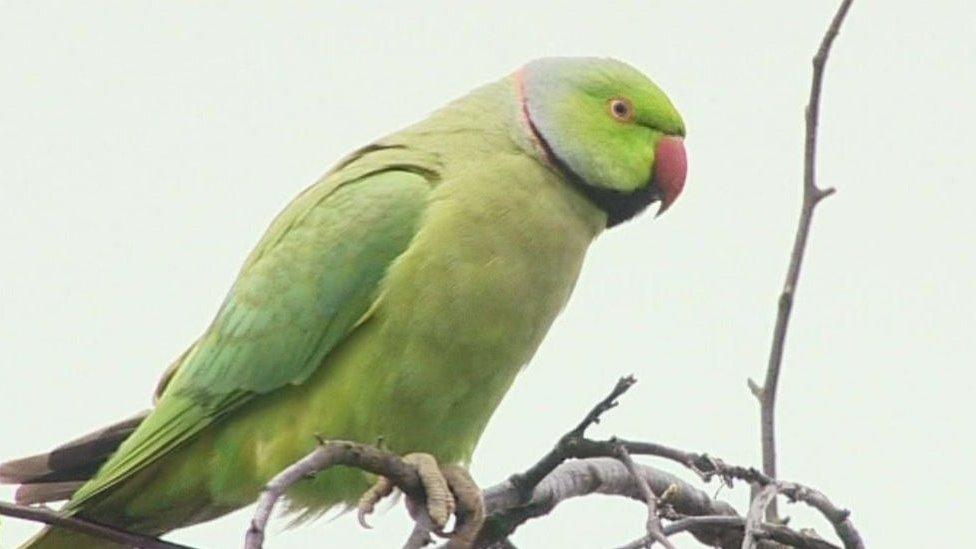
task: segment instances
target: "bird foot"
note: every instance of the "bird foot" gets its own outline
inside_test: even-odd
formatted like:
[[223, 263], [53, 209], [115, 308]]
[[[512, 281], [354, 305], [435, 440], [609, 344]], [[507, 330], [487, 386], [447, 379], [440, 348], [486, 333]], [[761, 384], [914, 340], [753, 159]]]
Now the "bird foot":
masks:
[[[438, 535], [449, 538], [448, 547], [459, 549], [469, 547], [475, 539], [484, 521], [485, 516], [484, 503], [481, 491], [466, 469], [457, 465], [439, 466], [435, 458], [429, 454], [415, 453], [403, 457], [404, 461], [416, 467], [426, 494], [426, 502], [420, 503], [407, 499], [407, 507], [411, 515], [421, 526]], [[374, 511], [376, 504], [394, 491], [395, 487], [386, 477], [380, 477], [372, 487], [363, 494], [358, 505], [358, 518], [361, 525], [369, 529], [366, 517]], [[450, 533], [444, 531], [452, 515], [458, 520]]]

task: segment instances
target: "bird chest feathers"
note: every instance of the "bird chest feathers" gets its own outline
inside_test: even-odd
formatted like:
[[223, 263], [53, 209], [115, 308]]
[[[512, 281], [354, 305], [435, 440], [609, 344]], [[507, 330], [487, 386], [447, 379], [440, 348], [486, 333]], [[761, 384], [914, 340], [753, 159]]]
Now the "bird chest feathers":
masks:
[[[492, 163], [499, 168], [488, 178], [473, 171], [451, 174], [436, 188], [420, 231], [407, 251], [390, 268], [377, 314], [378, 337], [396, 358], [385, 368], [390, 396], [404, 413], [430, 412], [432, 420], [464, 414], [480, 420], [474, 422], [473, 441], [518, 372], [534, 354], [548, 328], [564, 306], [577, 279], [587, 246], [598, 232], [604, 215], [588, 204], [553, 173], [533, 161], [512, 155]], [[438, 401], [431, 403], [430, 388], [432, 384], [442, 387]]]

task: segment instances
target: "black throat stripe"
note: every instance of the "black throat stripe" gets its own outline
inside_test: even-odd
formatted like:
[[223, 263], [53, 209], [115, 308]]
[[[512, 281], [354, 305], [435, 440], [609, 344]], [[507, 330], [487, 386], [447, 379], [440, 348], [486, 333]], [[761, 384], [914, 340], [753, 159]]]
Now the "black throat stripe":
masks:
[[653, 181], [638, 190], [628, 193], [596, 186], [588, 184], [582, 177], [568, 166], [559, 156], [554, 153], [546, 139], [540, 133], [530, 117], [526, 116], [528, 124], [535, 138], [540, 144], [549, 160], [572, 186], [592, 203], [608, 214], [607, 229], [629, 220], [644, 210], [652, 203], [659, 200], [660, 195]]

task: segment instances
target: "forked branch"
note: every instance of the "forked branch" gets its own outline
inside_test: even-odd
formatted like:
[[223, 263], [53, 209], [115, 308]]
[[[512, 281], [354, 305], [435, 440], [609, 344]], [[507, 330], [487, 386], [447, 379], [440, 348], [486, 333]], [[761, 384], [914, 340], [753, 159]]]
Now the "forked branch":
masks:
[[[834, 193], [835, 188], [819, 188], [816, 181], [816, 154], [821, 94], [826, 63], [833, 43], [849, 10], [853, 0], [843, 0], [833, 18], [813, 59], [813, 71], [809, 99], [805, 113], [806, 124], [803, 181], [803, 196], [800, 215], [785, 281], [779, 298], [776, 319], [765, 379], [761, 387], [750, 379], [749, 387], [760, 403], [762, 460], [764, 474], [776, 479], [775, 413], [776, 399], [788, 326], [812, 222], [814, 210], [820, 201]], [[777, 520], [777, 505], [774, 497], [767, 508], [767, 519]]]

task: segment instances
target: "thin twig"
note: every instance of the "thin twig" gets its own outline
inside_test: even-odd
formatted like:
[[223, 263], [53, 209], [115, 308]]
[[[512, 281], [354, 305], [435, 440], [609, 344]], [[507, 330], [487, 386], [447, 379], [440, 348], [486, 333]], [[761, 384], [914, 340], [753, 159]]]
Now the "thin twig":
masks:
[[625, 447], [621, 445], [617, 447], [617, 457], [625, 466], [637, 485], [647, 508], [647, 518], [646, 522], [647, 540], [646, 547], [650, 548], [654, 542], [660, 543], [668, 549], [675, 549], [664, 533], [657, 509], [657, 497], [651, 490], [645, 478], [640, 474], [635, 463]]
[[[802, 206], [785, 282], [778, 303], [777, 314], [765, 379], [761, 388], [750, 380], [750, 390], [760, 399], [761, 415], [761, 432], [763, 471], [772, 478], [776, 478], [776, 457], [774, 428], [776, 397], [788, 325], [810, 230], [814, 209], [819, 202], [836, 191], [832, 188], [819, 188], [816, 182], [816, 155], [819, 109], [825, 65], [832, 45], [848, 12], [853, 0], [843, 0], [824, 36], [813, 60], [813, 73], [808, 104], [806, 110], [806, 123]], [[778, 517], [775, 499], [767, 509], [767, 519], [774, 520]]]
[[[746, 518], [735, 516], [694, 516], [677, 519], [664, 527], [664, 533], [669, 536], [695, 529], [711, 527], [740, 531], [744, 530]], [[783, 525], [765, 525], [765, 535], [771, 540], [787, 546], [802, 549], [839, 549], [837, 546], [811, 534], [803, 532], [797, 532]], [[640, 549], [645, 546], [648, 537], [646, 536], [618, 548], [616, 549]]]
[[[717, 475], [730, 487], [733, 480], [740, 480], [762, 488], [769, 486], [775, 486], [778, 492], [793, 501], [800, 501], [816, 509], [828, 520], [847, 549], [864, 549], [863, 541], [850, 520], [850, 512], [835, 505], [821, 492], [808, 486], [793, 482], [779, 481], [754, 468], [729, 464], [720, 459], [703, 454], [688, 452], [659, 444], [624, 440], [594, 441], [584, 439], [575, 447], [577, 457], [613, 456], [616, 446], [624, 448], [632, 455], [649, 455], [665, 458], [683, 465], [707, 481]], [[769, 528], [768, 524], [763, 528]]]
[[[808, 486], [793, 482], [779, 481], [753, 468], [728, 464], [722, 460], [707, 455], [684, 451], [658, 444], [652, 443], [617, 440], [616, 444], [623, 446], [631, 455], [652, 455], [668, 459], [684, 465], [707, 480], [713, 476], [720, 476], [729, 486], [734, 478], [763, 488], [774, 485], [778, 493], [782, 494], [792, 501], [800, 501], [816, 509], [829, 521], [847, 549], [863, 549], [864, 545], [858, 532], [849, 519], [850, 512], [835, 505], [821, 492]], [[583, 453], [590, 449], [589, 443], [602, 450], [602, 443], [584, 440], [580, 447]]]
[[0, 502], [0, 515], [8, 516], [41, 523], [86, 534], [93, 537], [118, 543], [130, 547], [138, 547], [142, 549], [193, 549], [190, 547], [168, 542], [155, 538], [138, 534], [124, 530], [74, 517], [61, 515], [54, 511], [47, 509]]
[[586, 430], [591, 426], [600, 422], [603, 414], [619, 405], [618, 399], [632, 387], [637, 381], [633, 375], [629, 375], [620, 378], [610, 394], [598, 403], [570, 433], [570, 436], [580, 437], [584, 436]]
[[776, 484], [768, 484], [761, 489], [753, 499], [746, 519], [742, 545], [742, 549], [756, 549], [759, 537], [765, 532], [762, 530], [763, 520], [767, 507], [773, 503], [778, 492], [779, 488]]
[[[536, 485], [559, 465], [568, 459], [579, 456], [574, 455], [576, 447], [583, 439], [586, 430], [594, 424], [599, 423], [602, 415], [618, 405], [618, 398], [630, 389], [636, 382], [636, 378], [631, 375], [620, 378], [610, 394], [593, 407], [578, 425], [561, 437], [555, 446], [545, 456], [523, 473], [512, 475], [509, 480], [517, 488], [523, 499], [528, 499]], [[606, 454], [608, 458], [614, 454]]]

